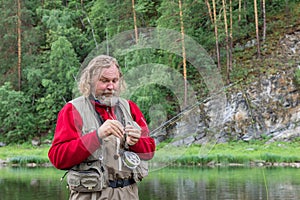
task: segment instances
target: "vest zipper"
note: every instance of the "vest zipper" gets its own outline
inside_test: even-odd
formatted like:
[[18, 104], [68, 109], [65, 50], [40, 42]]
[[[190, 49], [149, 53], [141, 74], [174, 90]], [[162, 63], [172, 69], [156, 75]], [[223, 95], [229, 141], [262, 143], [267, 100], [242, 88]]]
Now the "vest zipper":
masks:
[[108, 114], [111, 119], [116, 120], [117, 119], [114, 113], [112, 108], [110, 107], [106, 107], [106, 110]]
[[[118, 158], [118, 170], [121, 171], [122, 169], [122, 162], [120, 148], [121, 141], [119, 137], [118, 139], [116, 136], [116, 150], [115, 155], [119, 155]], [[112, 107], [106, 107], [106, 111], [107, 111], [110, 118], [115, 120], [117, 119]]]

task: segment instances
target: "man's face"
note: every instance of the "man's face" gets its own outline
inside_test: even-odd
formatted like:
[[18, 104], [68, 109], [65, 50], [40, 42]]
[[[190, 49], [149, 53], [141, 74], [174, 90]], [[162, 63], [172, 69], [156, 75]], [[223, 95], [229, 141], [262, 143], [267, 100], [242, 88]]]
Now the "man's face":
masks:
[[112, 102], [114, 97], [118, 96], [119, 92], [120, 76], [119, 70], [118, 70], [117, 66], [114, 65], [108, 68], [103, 68], [101, 73], [99, 77], [95, 79], [95, 96], [100, 102], [105, 104], [109, 106], [113, 106], [114, 103]]

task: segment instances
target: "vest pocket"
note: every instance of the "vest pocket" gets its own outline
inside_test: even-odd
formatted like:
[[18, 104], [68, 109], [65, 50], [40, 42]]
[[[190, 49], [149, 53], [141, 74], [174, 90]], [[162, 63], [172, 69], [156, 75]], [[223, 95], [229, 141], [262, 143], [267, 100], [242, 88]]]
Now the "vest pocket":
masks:
[[148, 162], [143, 160], [142, 159], [140, 163], [134, 170], [134, 179], [136, 182], [141, 181], [144, 177], [148, 176], [149, 171], [148, 168]]
[[103, 189], [104, 179], [103, 174], [98, 172], [98, 171], [91, 169], [92, 170], [79, 171], [73, 170], [69, 170], [68, 174], [67, 175], [67, 182], [70, 189], [75, 191], [82, 192], [91, 192], [100, 191]]

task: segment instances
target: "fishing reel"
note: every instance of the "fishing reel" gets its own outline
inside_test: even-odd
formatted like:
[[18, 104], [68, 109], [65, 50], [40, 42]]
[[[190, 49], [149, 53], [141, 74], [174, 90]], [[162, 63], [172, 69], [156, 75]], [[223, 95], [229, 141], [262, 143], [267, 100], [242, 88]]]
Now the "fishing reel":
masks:
[[129, 151], [124, 151], [122, 158], [122, 160], [125, 166], [131, 169], [135, 169], [140, 163], [141, 161], [139, 157], [136, 153]]

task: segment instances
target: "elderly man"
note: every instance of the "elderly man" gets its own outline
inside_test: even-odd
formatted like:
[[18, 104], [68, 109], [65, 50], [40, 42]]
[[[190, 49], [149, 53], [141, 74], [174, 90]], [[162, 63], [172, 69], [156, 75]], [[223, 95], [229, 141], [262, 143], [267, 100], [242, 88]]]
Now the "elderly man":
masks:
[[57, 169], [68, 169], [67, 180], [70, 191], [70, 199], [95, 199], [99, 200], [106, 199], [110, 200], [115, 199], [139, 199], [138, 194], [137, 182], [147, 175], [148, 169], [146, 161], [151, 159], [154, 155], [155, 145], [153, 138], [149, 137], [149, 130], [143, 114], [134, 102], [118, 97], [123, 84], [122, 74], [119, 65], [115, 58], [104, 55], [100, 55], [91, 60], [87, 67], [82, 71], [79, 83], [79, 89], [82, 95], [66, 104], [59, 113], [53, 142], [48, 154], [50, 160]]

